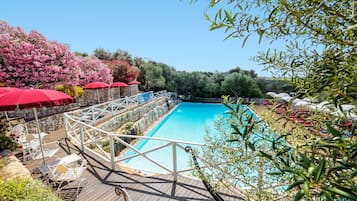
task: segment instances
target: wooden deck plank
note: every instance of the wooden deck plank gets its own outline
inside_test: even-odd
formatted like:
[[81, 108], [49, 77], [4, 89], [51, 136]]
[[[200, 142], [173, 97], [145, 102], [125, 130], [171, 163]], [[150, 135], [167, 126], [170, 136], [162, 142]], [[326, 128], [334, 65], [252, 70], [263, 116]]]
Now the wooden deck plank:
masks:
[[[179, 200], [195, 200], [199, 201], [206, 200], [213, 200], [212, 198], [200, 180], [193, 179], [186, 177], [178, 176], [178, 180], [176, 183], [172, 181], [172, 175], [161, 175], [144, 177], [144, 176], [130, 174], [119, 170], [111, 170], [111, 164], [105, 161], [88, 153], [80, 153], [80, 150], [69, 141], [62, 138], [60, 141], [60, 145], [61, 151], [58, 155], [59, 157], [73, 153], [79, 154], [88, 161], [88, 165], [87, 170], [84, 175], [88, 180], [88, 184], [83, 188], [77, 200], [79, 201], [96, 200], [123, 200], [122, 196], [117, 196], [114, 191], [115, 185], [120, 185], [127, 189], [128, 192], [133, 201], [162, 200], [162, 201]], [[228, 200], [244, 200], [238, 195], [233, 195], [223, 190], [221, 196]], [[41, 160], [29, 161], [24, 164], [31, 170], [41, 164]], [[46, 161], [51, 161], [51, 159], [46, 159]], [[53, 135], [52, 139], [56, 139]]]

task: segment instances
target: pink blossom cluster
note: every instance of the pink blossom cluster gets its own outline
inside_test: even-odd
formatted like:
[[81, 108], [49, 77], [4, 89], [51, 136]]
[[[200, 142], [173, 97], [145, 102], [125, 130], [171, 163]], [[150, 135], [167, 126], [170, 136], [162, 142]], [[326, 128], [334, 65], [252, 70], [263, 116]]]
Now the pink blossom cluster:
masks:
[[110, 68], [95, 58], [81, 58], [76, 56], [68, 50], [67, 46], [54, 41], [47, 40], [44, 36], [37, 32], [33, 31], [27, 34], [25, 31], [17, 27], [12, 27], [4, 21], [0, 21], [0, 82], [10, 87], [29, 88], [45, 88], [54, 89], [56, 85], [60, 84], [71, 85], [83, 85], [93, 81], [97, 81], [112, 82], [112, 77]]
[[136, 80], [139, 74], [139, 69], [135, 67], [130, 65], [128, 61], [124, 60], [112, 60], [108, 61], [104, 61], [112, 70], [113, 77], [114, 81], [115, 82], [119, 81], [120, 82], [124, 82], [128, 83], [131, 81]]
[[83, 86], [89, 83], [97, 81], [102, 82], [111, 83], [113, 79], [112, 73], [110, 68], [100, 60], [93, 56], [94, 57], [86, 57], [80, 58], [80, 64], [79, 64], [81, 69], [80, 80], [79, 85]]

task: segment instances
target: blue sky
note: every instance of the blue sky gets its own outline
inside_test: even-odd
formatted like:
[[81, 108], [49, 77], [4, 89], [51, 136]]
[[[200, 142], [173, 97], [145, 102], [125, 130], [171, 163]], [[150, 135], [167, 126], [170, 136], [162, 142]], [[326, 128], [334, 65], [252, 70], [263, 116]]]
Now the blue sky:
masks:
[[271, 76], [268, 72], [262, 71], [262, 67], [249, 60], [260, 51], [268, 48], [264, 45], [259, 45], [256, 39], [249, 40], [244, 48], [241, 47], [242, 40], [232, 39], [224, 40], [226, 35], [221, 31], [209, 31], [209, 22], [205, 20], [204, 13], [208, 6], [208, 1], [202, 1], [192, 4], [187, 0], [129, 0], [85, 1], [77, 0], [43, 1], [38, 0], [30, 1], [13, 0], [2, 2], [2, 10], [0, 14], [0, 19], [6, 21], [12, 26], [19, 26], [28, 31], [35, 30], [41, 33], [49, 39], [68, 44], [71, 50], [85, 52], [91, 54], [95, 48], [103, 48], [110, 51], [119, 49], [128, 51], [132, 55], [155, 61], [162, 62], [174, 67], [178, 70], [195, 71], [226, 71], [237, 66], [247, 70], [253, 69], [261, 76]]

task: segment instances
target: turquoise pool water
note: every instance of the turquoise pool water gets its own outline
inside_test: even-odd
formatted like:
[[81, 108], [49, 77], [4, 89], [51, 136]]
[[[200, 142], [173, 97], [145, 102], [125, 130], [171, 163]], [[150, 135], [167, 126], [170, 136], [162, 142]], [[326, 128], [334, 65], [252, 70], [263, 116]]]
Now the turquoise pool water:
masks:
[[[147, 136], [170, 139], [174, 140], [201, 143], [205, 142], [204, 137], [206, 134], [206, 129], [214, 130], [214, 122], [216, 118], [223, 115], [227, 108], [222, 104], [194, 103], [184, 102], [186, 103], [181, 103], [155, 127], [147, 134]], [[126, 161], [126, 165], [133, 168], [142, 169], [148, 172], [155, 172], [166, 173], [166, 171], [141, 156]], [[172, 146], [170, 146], [147, 154], [149, 157], [170, 169], [173, 167], [172, 154]], [[177, 169], [180, 170], [190, 168], [189, 160], [190, 156], [181, 149], [177, 147]], [[142, 151], [150, 150], [151, 149], [167, 143], [162, 141], [152, 140], [141, 140], [136, 144], [136, 148]], [[129, 156], [135, 153], [131, 151], [124, 156]]]

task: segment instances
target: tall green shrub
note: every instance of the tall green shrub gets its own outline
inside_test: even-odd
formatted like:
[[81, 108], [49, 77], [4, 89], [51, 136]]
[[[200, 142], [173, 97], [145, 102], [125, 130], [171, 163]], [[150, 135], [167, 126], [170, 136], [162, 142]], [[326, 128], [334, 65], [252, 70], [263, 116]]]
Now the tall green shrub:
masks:
[[16, 149], [17, 145], [17, 143], [10, 137], [6, 135], [6, 131], [7, 127], [4, 123], [0, 123], [0, 151], [4, 150], [5, 149], [10, 149], [12, 151]]
[[30, 201], [34, 200], [39, 201], [61, 201], [62, 199], [60, 198], [46, 186], [39, 181], [37, 180], [33, 180], [26, 178], [15, 178], [10, 180], [4, 181], [5, 180], [0, 180], [0, 199], [6, 201], [22, 201], [26, 200]]

